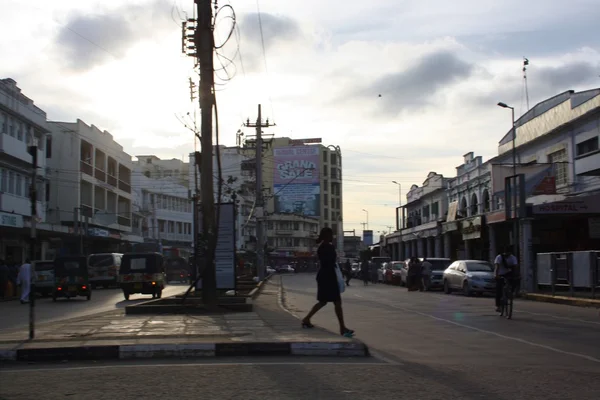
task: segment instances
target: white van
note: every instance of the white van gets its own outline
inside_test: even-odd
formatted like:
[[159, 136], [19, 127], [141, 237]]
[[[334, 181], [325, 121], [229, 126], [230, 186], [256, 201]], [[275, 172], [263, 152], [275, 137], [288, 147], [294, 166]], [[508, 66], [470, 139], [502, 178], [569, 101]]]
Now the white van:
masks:
[[122, 258], [123, 254], [119, 253], [100, 253], [96, 254], [91, 254], [88, 259], [89, 282], [94, 290], [97, 286], [102, 286], [106, 288], [113, 286], [118, 287], [118, 281], [117, 281]]

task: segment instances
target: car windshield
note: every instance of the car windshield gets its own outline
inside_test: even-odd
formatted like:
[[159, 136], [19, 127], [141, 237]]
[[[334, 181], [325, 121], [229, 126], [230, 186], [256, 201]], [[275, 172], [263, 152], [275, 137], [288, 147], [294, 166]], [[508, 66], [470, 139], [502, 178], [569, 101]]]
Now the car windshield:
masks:
[[403, 265], [403, 263], [399, 262], [398, 263], [394, 263], [391, 265], [391, 269], [394, 270], [401, 270]]
[[450, 266], [451, 262], [450, 260], [426, 260], [430, 262], [432, 266], [431, 270], [439, 271], [443, 271], [447, 269]]
[[39, 263], [39, 262], [35, 264], [35, 271], [38, 272], [44, 272], [53, 271], [54, 267], [54, 263], [52, 262], [47, 262]]
[[493, 270], [491, 264], [486, 262], [481, 261], [483, 262], [468, 262], [467, 265], [467, 270], [470, 272], [490, 272]]
[[89, 265], [92, 267], [108, 267], [113, 265], [113, 257], [111, 254], [107, 254], [103, 255], [99, 254], [97, 255], [91, 255], [89, 259]]

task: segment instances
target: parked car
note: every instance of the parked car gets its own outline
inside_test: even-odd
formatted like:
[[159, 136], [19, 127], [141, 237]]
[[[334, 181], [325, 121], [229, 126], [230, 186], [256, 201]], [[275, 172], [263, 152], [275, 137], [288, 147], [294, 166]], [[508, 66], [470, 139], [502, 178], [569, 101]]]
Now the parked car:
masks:
[[290, 265], [285, 265], [276, 267], [277, 273], [294, 273], [296, 272], [294, 268]]
[[[436, 289], [443, 289], [443, 278], [444, 272], [453, 262], [448, 258], [427, 258], [427, 260], [432, 265], [429, 285], [427, 290]], [[420, 259], [421, 263], [424, 259]]]
[[495, 292], [496, 284], [494, 276], [494, 268], [490, 262], [478, 260], [459, 260], [454, 262], [444, 271], [443, 278], [444, 291], [448, 294], [455, 290], [462, 290], [464, 295], [469, 296], [475, 293], [479, 294]]
[[266, 270], [267, 275], [269, 275], [273, 274], [277, 272], [274, 268], [270, 267], [267, 267]]
[[386, 264], [386, 267], [384, 283], [395, 285], [401, 285], [402, 281], [402, 272], [403, 268], [406, 264], [401, 261], [393, 261]]

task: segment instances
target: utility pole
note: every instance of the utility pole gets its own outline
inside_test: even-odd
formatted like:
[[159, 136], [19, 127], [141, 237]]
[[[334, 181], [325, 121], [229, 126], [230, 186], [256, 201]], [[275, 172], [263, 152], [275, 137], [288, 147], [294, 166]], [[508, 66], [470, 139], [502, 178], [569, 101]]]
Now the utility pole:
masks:
[[201, 157], [200, 170], [202, 209], [202, 231], [204, 252], [203, 257], [204, 262], [202, 273], [202, 298], [205, 305], [215, 305], [217, 301], [216, 274], [214, 260], [214, 252], [217, 240], [216, 232], [213, 180], [213, 166], [212, 115], [214, 103], [214, 63], [213, 59], [214, 43], [212, 16], [212, 0], [195, 0], [197, 7], [197, 23], [195, 33], [195, 42], [200, 70], [199, 101], [201, 112]]
[[31, 282], [29, 298], [30, 307], [29, 324], [29, 340], [34, 339], [35, 335], [35, 297], [36, 293], [34, 276], [35, 272], [33, 263], [36, 258], [37, 236], [36, 227], [37, 219], [37, 187], [36, 183], [37, 178], [38, 158], [38, 147], [34, 145], [27, 148], [32, 156], [32, 165], [33, 163], [31, 178], [30, 196], [31, 206], [31, 221], [30, 244], [30, 278]]
[[265, 267], [264, 263], [266, 243], [264, 236], [264, 207], [262, 165], [262, 153], [263, 149], [262, 134], [262, 128], [270, 127], [271, 125], [267, 119], [263, 125], [262, 121], [261, 105], [259, 103], [258, 108], [258, 117], [256, 123], [250, 123], [248, 119], [245, 125], [247, 127], [252, 127], [256, 128], [256, 154], [255, 159], [256, 167], [256, 206], [255, 210], [256, 218], [257, 242], [257, 274], [259, 280], [263, 280], [265, 276]]
[[364, 222], [360, 224], [363, 226], [363, 231], [365, 231], [367, 224], [368, 223]]

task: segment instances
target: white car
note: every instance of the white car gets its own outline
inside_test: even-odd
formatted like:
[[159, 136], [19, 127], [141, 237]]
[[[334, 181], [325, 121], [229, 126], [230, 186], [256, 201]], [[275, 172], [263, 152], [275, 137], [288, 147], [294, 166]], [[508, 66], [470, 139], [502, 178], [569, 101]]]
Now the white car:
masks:
[[276, 266], [277, 272], [282, 273], [295, 273], [295, 269], [290, 265], [285, 265], [281, 266], [277, 267]]
[[448, 294], [455, 290], [462, 290], [464, 295], [469, 296], [474, 293], [481, 294], [495, 292], [496, 284], [493, 265], [489, 261], [475, 260], [458, 260], [453, 263], [444, 271], [443, 280], [444, 291]]

